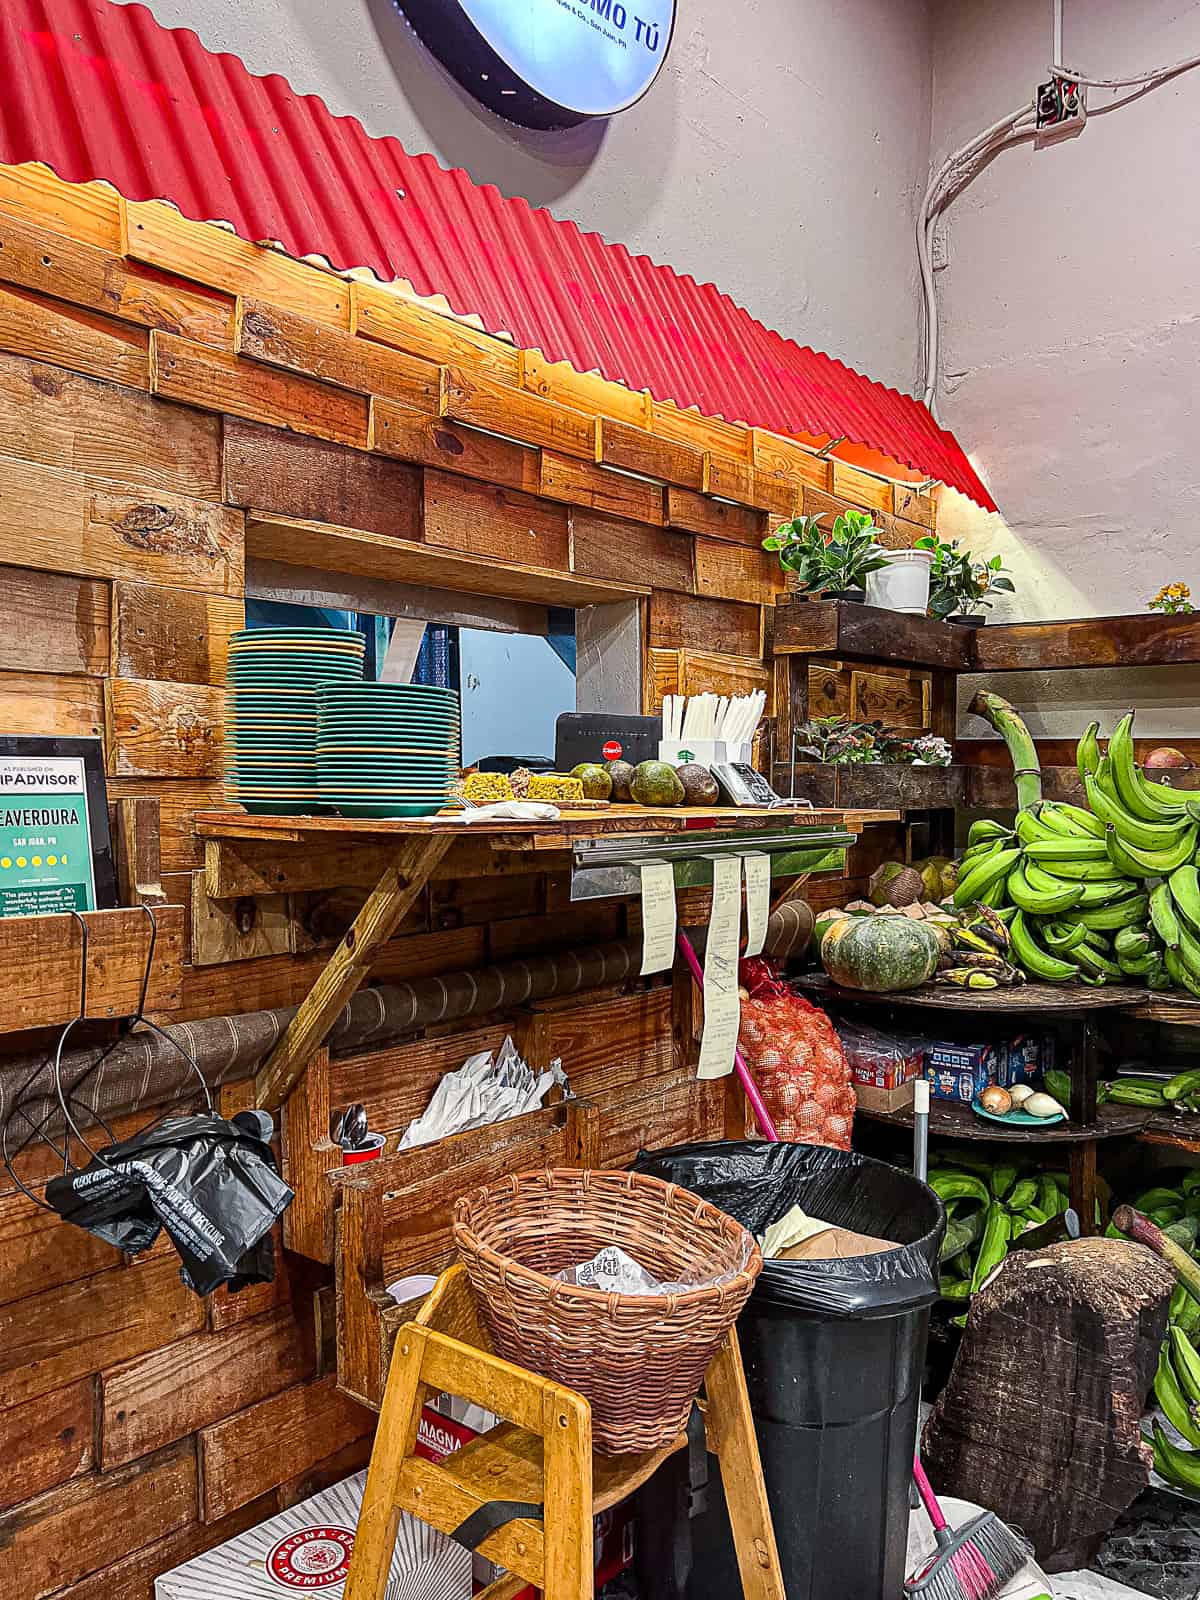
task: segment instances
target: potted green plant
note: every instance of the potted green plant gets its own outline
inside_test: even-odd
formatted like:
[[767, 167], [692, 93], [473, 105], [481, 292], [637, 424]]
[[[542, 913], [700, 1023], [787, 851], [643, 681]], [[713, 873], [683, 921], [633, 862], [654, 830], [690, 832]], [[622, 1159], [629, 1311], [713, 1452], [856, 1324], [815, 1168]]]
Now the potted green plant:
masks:
[[942, 542], [934, 535], [926, 535], [916, 541], [914, 548], [931, 551], [933, 559], [930, 575], [929, 615], [939, 620], [946, 620], [962, 626], [979, 627], [987, 621], [984, 612], [994, 604], [990, 597], [999, 592], [1015, 593], [1015, 586], [1008, 575], [999, 554], [986, 561], [975, 561], [970, 550], [961, 550], [956, 541]]
[[878, 544], [870, 514], [851, 510], [837, 516], [828, 535], [820, 528], [821, 515], [801, 516], [781, 525], [763, 541], [763, 548], [777, 553], [780, 564], [787, 575], [789, 588], [806, 595], [863, 602], [866, 576], [886, 564], [887, 552]]

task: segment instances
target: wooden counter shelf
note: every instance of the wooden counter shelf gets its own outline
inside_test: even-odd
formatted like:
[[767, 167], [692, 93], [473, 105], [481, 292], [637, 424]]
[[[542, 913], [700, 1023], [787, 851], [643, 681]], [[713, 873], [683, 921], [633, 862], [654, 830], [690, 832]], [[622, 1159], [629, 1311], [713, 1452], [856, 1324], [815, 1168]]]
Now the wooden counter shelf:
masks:
[[[264, 892], [277, 892], [284, 885], [272, 873], [271, 856], [278, 848], [293, 847], [306, 854], [331, 843], [370, 860], [363, 880], [373, 886], [354, 923], [336, 948], [256, 1078], [256, 1104], [273, 1111], [293, 1092], [342, 1008], [368, 977], [375, 959], [426, 884], [441, 869], [446, 875], [490, 872], [489, 862], [525, 857], [537, 871], [547, 871], [578, 843], [613, 838], [661, 840], [664, 835], [719, 836], [732, 830], [796, 829], [798, 840], [806, 827], [840, 828], [848, 840], [867, 822], [896, 820], [896, 812], [816, 810], [802, 806], [773, 808], [653, 808], [616, 806], [574, 813], [564, 806], [558, 819], [548, 822], [501, 822], [466, 825], [442, 816], [413, 819], [356, 819], [316, 816], [267, 816], [230, 810], [195, 813], [194, 830], [205, 843], [208, 892], [253, 893], [254, 889], [232, 887], [241, 870], [243, 883], [258, 878]], [[265, 848], [250, 867], [235, 858], [257, 842]], [[456, 858], [463, 849], [470, 853], [471, 866]]]
[[[1123, 1137], [1142, 1133], [1152, 1114], [1144, 1109], [1111, 1105], [1099, 1106], [1095, 1123], [1079, 1124], [1069, 1121], [1043, 1127], [1021, 1126], [1007, 1129], [998, 1124], [979, 1117], [967, 1105], [935, 1099], [930, 1102], [930, 1134], [965, 1141], [1034, 1147], [1051, 1144], [1064, 1145]], [[912, 1108], [893, 1111], [873, 1110], [859, 1106], [856, 1116], [910, 1130], [913, 1124]]]

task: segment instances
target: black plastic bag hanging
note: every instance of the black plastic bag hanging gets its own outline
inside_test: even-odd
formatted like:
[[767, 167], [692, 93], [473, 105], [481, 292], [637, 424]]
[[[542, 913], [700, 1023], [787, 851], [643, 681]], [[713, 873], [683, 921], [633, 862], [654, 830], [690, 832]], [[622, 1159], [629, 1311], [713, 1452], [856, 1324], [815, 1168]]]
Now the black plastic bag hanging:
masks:
[[294, 1197], [278, 1173], [269, 1143], [270, 1119], [251, 1111], [228, 1120], [211, 1113], [164, 1118], [149, 1129], [97, 1152], [86, 1168], [57, 1176], [46, 1186], [46, 1201], [64, 1219], [134, 1255], [149, 1248], [164, 1229], [182, 1258], [182, 1281], [203, 1296], [224, 1283], [234, 1289], [273, 1278], [274, 1260], [270, 1229]]
[[886, 1316], [932, 1304], [938, 1297], [938, 1257], [946, 1222], [944, 1207], [932, 1189], [905, 1171], [858, 1154], [815, 1145], [742, 1141], [723, 1141], [683, 1145], [640, 1154], [633, 1170], [682, 1186], [718, 1207], [759, 1237], [795, 1204], [810, 1216], [851, 1231], [896, 1242], [897, 1249], [837, 1260], [766, 1260], [752, 1295], [755, 1301], [807, 1310], [822, 1316], [861, 1319]]

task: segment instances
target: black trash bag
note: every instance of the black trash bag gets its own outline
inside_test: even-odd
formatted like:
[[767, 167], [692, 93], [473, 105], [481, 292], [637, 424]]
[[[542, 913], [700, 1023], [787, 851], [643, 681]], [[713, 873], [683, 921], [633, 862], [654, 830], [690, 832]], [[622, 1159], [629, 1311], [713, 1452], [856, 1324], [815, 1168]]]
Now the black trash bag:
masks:
[[59, 1215], [134, 1256], [150, 1247], [164, 1228], [182, 1258], [182, 1281], [203, 1296], [225, 1283], [234, 1291], [251, 1283], [272, 1281], [275, 1264], [270, 1230], [294, 1197], [279, 1175], [269, 1143], [271, 1124], [261, 1113], [247, 1112], [228, 1120], [211, 1113], [165, 1118], [146, 1131], [100, 1150], [85, 1169], [56, 1177], [47, 1185], [46, 1199]]
[[938, 1297], [938, 1258], [946, 1223], [944, 1205], [931, 1189], [908, 1173], [868, 1157], [827, 1147], [784, 1142], [720, 1141], [685, 1145], [640, 1154], [633, 1170], [678, 1184], [720, 1208], [758, 1237], [795, 1204], [811, 1216], [861, 1234], [897, 1241], [897, 1249], [844, 1260], [767, 1260], [751, 1299], [807, 1310], [824, 1316], [863, 1319], [885, 1317], [932, 1304]]

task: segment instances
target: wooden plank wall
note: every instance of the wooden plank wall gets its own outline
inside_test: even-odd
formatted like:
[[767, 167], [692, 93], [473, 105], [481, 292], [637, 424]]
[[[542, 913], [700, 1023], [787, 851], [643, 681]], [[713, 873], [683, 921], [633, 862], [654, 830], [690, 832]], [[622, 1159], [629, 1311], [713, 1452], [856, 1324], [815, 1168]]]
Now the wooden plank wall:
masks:
[[[174, 1021], [297, 1002], [309, 988], [346, 913], [323, 902], [242, 929], [192, 881], [200, 862], [191, 813], [221, 803], [223, 667], [229, 634], [243, 624], [247, 514], [329, 526], [410, 548], [625, 585], [646, 595], [647, 707], [666, 689], [764, 685], [777, 574], [758, 548], [772, 518], [854, 504], [875, 510], [888, 543], [906, 546], [934, 520], [930, 496], [818, 456], [796, 442], [687, 412], [523, 351], [372, 284], [347, 280], [184, 218], [165, 203], [127, 204], [108, 187], [65, 185], [43, 168], [0, 168], [0, 561], [8, 615], [0, 634], [0, 730], [102, 737], [112, 797], [156, 796], [161, 806], [164, 883], [170, 902], [194, 908]], [[0, 1175], [0, 1548], [15, 1565], [22, 1600], [149, 1600], [154, 1576], [354, 1469], [366, 1459], [374, 1416], [336, 1392], [321, 1291], [330, 1271], [288, 1252], [275, 1285], [200, 1301], [179, 1283], [176, 1257], [162, 1244], [130, 1267], [110, 1248], [47, 1217]], [[533, 878], [436, 885], [417, 905], [380, 963], [382, 975], [433, 974], [626, 931], [622, 904], [570, 907], [562, 882]], [[621, 1030], [587, 1067], [603, 1094], [630, 1088]], [[609, 1135], [625, 1159], [642, 1133], [629, 1115]]]

